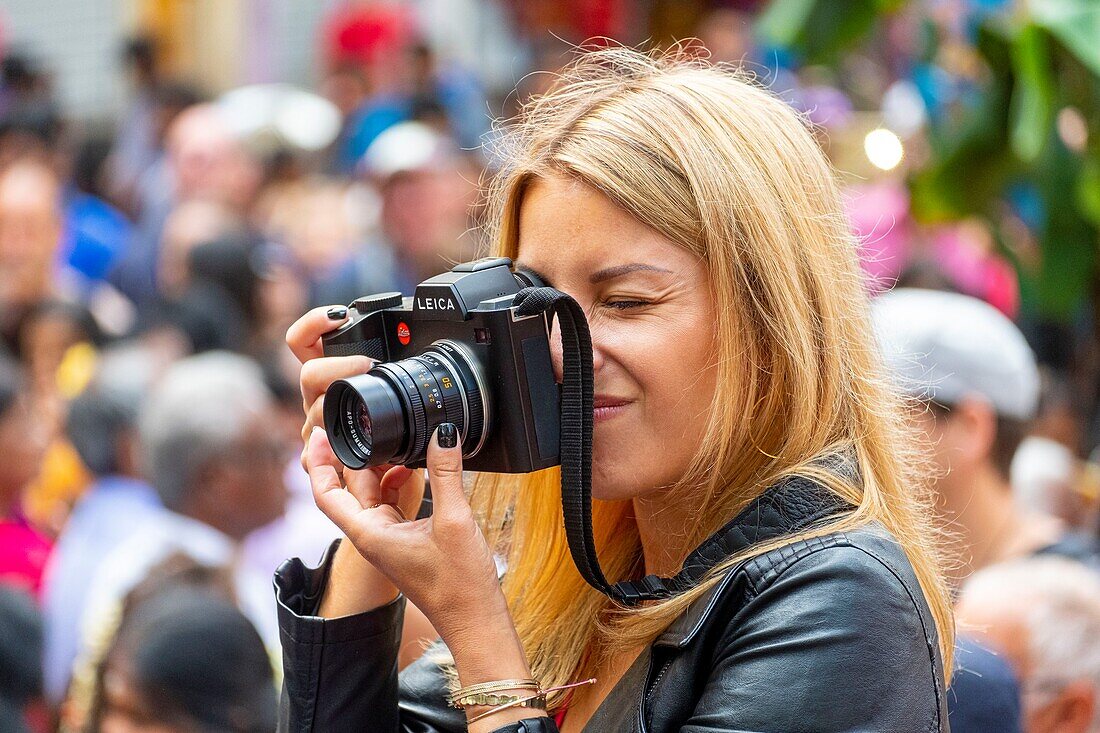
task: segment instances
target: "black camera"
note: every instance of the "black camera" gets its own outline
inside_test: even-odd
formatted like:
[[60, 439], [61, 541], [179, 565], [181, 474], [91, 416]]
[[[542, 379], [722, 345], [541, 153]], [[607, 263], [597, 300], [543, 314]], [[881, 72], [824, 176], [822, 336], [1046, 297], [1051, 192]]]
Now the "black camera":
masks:
[[335, 454], [348, 467], [355, 469], [391, 463], [423, 468], [429, 440], [439, 424], [452, 421], [458, 428], [466, 470], [522, 474], [559, 464], [560, 397], [551, 362], [547, 315], [519, 316], [513, 298], [523, 287], [543, 285], [533, 274], [513, 269], [508, 258], [488, 258], [461, 264], [418, 285], [412, 298], [390, 292], [361, 298], [349, 305], [350, 321], [322, 339], [325, 356], [365, 355], [380, 362], [367, 373], [335, 382], [327, 390], [324, 405], [324, 425]]

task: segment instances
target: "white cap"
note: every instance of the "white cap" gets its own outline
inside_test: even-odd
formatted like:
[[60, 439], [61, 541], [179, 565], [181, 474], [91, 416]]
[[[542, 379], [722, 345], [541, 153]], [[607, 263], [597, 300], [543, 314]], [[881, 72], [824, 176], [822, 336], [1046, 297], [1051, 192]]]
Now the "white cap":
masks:
[[367, 149], [362, 158], [362, 165], [365, 171], [371, 175], [384, 179], [401, 172], [432, 170], [440, 169], [451, 159], [453, 152], [450, 140], [424, 123], [412, 121], [395, 124], [379, 134]]
[[917, 289], [898, 289], [880, 296], [872, 302], [872, 320], [886, 364], [906, 394], [951, 405], [966, 397], [985, 399], [1000, 416], [1023, 420], [1033, 419], [1038, 406], [1040, 379], [1035, 357], [1018, 328], [1001, 312], [981, 300], [955, 293]]

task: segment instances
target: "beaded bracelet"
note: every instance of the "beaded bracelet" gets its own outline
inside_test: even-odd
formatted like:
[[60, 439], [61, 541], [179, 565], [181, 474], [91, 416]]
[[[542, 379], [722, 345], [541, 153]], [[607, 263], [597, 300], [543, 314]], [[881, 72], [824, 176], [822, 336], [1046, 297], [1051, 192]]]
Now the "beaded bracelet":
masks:
[[[469, 706], [495, 706], [503, 704], [514, 704], [515, 706], [545, 709], [546, 703], [545, 695], [537, 693], [529, 697], [518, 695], [505, 695], [489, 693], [478, 693], [461, 697], [451, 701], [452, 706], [463, 710]], [[524, 702], [520, 702], [521, 698]]]

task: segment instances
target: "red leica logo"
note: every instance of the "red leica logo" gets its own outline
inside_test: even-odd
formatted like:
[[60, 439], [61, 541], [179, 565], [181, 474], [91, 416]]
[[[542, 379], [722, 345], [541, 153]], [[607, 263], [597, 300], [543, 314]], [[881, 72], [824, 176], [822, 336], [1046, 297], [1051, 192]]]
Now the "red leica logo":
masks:
[[400, 322], [397, 326], [397, 335], [399, 342], [403, 345], [408, 345], [411, 338], [409, 328], [405, 322]]

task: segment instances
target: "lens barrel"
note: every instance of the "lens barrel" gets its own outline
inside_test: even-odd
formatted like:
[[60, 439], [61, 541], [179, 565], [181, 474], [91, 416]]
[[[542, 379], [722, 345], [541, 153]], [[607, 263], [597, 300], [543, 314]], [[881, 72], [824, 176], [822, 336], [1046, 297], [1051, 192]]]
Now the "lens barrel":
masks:
[[368, 373], [335, 382], [327, 390], [324, 406], [324, 421], [334, 453], [347, 467], [356, 469], [390, 463], [411, 464], [423, 461], [429, 441], [436, 427], [443, 422], [453, 422], [459, 429], [465, 458], [474, 455], [484, 442], [487, 428], [487, 403], [477, 361], [466, 350], [454, 343], [445, 341], [434, 344], [419, 355], [395, 362], [378, 364]]

